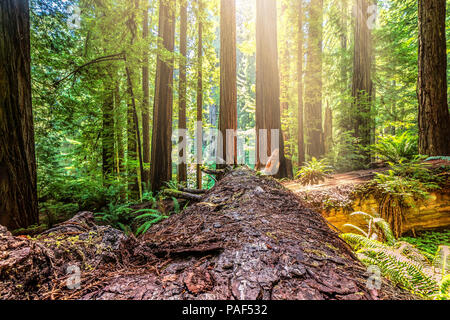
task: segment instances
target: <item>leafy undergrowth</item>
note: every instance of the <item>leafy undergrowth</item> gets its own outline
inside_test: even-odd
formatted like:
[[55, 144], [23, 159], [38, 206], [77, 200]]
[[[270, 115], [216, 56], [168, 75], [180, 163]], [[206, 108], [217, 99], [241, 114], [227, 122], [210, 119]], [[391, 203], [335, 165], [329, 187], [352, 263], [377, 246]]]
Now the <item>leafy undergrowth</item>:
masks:
[[439, 245], [444, 244], [450, 247], [450, 230], [445, 230], [440, 232], [432, 231], [426, 231], [419, 234], [415, 237], [403, 237], [399, 240], [405, 241], [416, 246], [420, 250], [426, 252], [430, 254], [434, 254], [438, 249]]
[[414, 245], [401, 239], [397, 241], [388, 223], [377, 214], [370, 215], [363, 212], [356, 212], [351, 215], [360, 215], [367, 221], [367, 231], [355, 226], [349, 224], [346, 226], [353, 227], [358, 233], [351, 233], [341, 234], [341, 237], [352, 247], [360, 261], [373, 270], [375, 270], [388, 279], [413, 293], [426, 299], [445, 300], [450, 300], [450, 255], [448, 243], [442, 243], [434, 242], [438, 247], [432, 252], [422, 251]]

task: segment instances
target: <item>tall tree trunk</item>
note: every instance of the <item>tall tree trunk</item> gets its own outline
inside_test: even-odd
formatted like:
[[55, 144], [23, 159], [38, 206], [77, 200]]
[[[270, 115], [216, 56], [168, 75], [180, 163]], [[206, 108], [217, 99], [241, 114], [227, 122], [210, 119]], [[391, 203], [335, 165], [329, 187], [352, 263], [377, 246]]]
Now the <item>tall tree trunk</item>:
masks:
[[308, 124], [306, 128], [306, 152], [309, 156], [318, 158], [322, 156], [324, 152], [323, 134], [322, 125], [322, 89], [323, 85], [322, 80], [322, 48], [323, 30], [322, 26], [323, 22], [323, 0], [318, 0], [309, 2], [309, 26], [308, 39], [307, 62], [305, 80], [305, 122]]
[[[237, 130], [237, 91], [236, 76], [237, 63], [236, 56], [236, 7], [235, 0], [221, 0], [220, 27], [220, 97], [219, 128], [223, 137], [223, 159], [229, 164], [237, 164], [237, 139], [227, 141], [227, 130]], [[230, 159], [227, 159], [227, 148], [230, 151]], [[234, 157], [231, 157], [232, 150], [234, 153]], [[219, 165], [218, 168], [223, 167]]]
[[[287, 35], [285, 35], [285, 45], [283, 49], [282, 47], [281, 53], [283, 57], [281, 63], [280, 73], [281, 85], [281, 110], [280, 108], [281, 116], [282, 127], [288, 128], [283, 132], [283, 138], [285, 142], [290, 141], [289, 110], [289, 99], [291, 62], [290, 51], [290, 43]], [[287, 172], [289, 178], [293, 178], [292, 157], [293, 153], [291, 145], [287, 144], [285, 148]], [[287, 4], [282, 4], [282, 11], [281, 15], [286, 17], [286, 21], [290, 20], [289, 19], [289, 8]]]
[[0, 224], [12, 229], [25, 228], [38, 222], [37, 184], [32, 107], [31, 91], [29, 6], [27, 0], [1, 0], [0, 5], [0, 29], [4, 32], [0, 33]]
[[304, 113], [303, 90], [303, 60], [304, 56], [303, 49], [304, 36], [303, 27], [303, 0], [299, 0], [298, 3], [299, 7], [298, 12], [298, 62], [297, 68], [298, 86], [298, 119], [297, 117], [298, 125], [298, 165], [300, 166], [304, 164], [305, 160], [304, 133]]
[[[280, 85], [278, 65], [277, 24], [277, 9], [275, 0], [257, 0], [256, 41], [256, 125], [257, 137], [256, 141], [257, 147], [256, 156], [257, 168], [268, 165], [266, 159], [260, 157], [265, 150], [260, 138], [260, 129], [267, 129], [267, 157], [278, 154], [278, 170], [271, 171], [276, 173], [276, 177], [283, 178], [288, 176], [285, 156], [284, 155], [284, 141], [281, 128], [280, 105]], [[278, 139], [278, 151], [272, 147], [272, 140], [278, 138], [271, 135], [272, 129], [279, 130]]]
[[[102, 143], [102, 161], [103, 183], [104, 186], [108, 186], [111, 182], [114, 171], [114, 102], [114, 87], [111, 80], [107, 80], [105, 84], [105, 92], [106, 96], [103, 102], [102, 119], [102, 131], [101, 135]], [[111, 79], [110, 75], [107, 76]]]
[[123, 139], [123, 127], [124, 129], [122, 118], [123, 118], [121, 104], [120, 89], [120, 85], [118, 79], [115, 83], [114, 94], [114, 113], [115, 123], [116, 141], [115, 146], [116, 144], [117, 173], [118, 179], [120, 183], [120, 195], [122, 200], [126, 200], [126, 191], [123, 187], [123, 183], [126, 173], [126, 169], [124, 163], [125, 153]]
[[324, 128], [324, 139], [325, 153], [329, 153], [331, 151], [333, 144], [333, 137], [332, 133], [333, 127], [333, 115], [332, 111], [327, 102], [327, 106], [325, 111]]
[[[180, 19], [180, 52], [181, 56], [180, 63], [179, 91], [179, 119], [178, 128], [181, 130], [186, 130], [186, 97], [187, 93], [186, 70], [187, 48], [187, 0], [181, 0]], [[187, 183], [187, 166], [186, 162], [180, 162], [178, 165], [178, 182], [184, 185], [188, 184]], [[183, 159], [185, 155], [182, 153], [187, 151], [183, 150], [180, 146], [178, 154], [181, 159]], [[184, 137], [185, 140], [188, 137]]]
[[[128, 192], [130, 199], [136, 200], [139, 196], [139, 187], [137, 167], [137, 138], [135, 119], [131, 96], [128, 97], [127, 120], [127, 158]], [[130, 7], [133, 11], [128, 25], [131, 33], [130, 47], [133, 47], [137, 34], [137, 30], [135, 12], [137, 9], [139, 4], [138, 0], [132, 1]], [[133, 74], [131, 69], [131, 83], [127, 82], [128, 88], [127, 92], [133, 92], [131, 87], [133, 80]]]
[[[202, 59], [203, 51], [203, 30], [202, 15], [203, 7], [202, 0], [197, 0], [198, 10], [197, 14], [198, 24], [198, 45], [197, 52], [198, 56], [197, 61], [197, 123], [202, 123], [203, 119], [202, 115], [203, 111], [203, 74], [202, 70], [203, 66], [203, 57]], [[197, 162], [196, 174], [197, 186], [198, 190], [202, 188], [202, 177], [201, 164]], [[200, 136], [197, 142], [197, 150], [199, 157], [200, 161], [202, 157], [202, 150], [203, 140]]]
[[[172, 148], [171, 138], [172, 134], [173, 92], [172, 88], [173, 84], [173, 57], [165, 58], [159, 52], [157, 61], [156, 88], [154, 103], [153, 120], [153, 126], [151, 158], [150, 183], [153, 191], [159, 190], [163, 187], [165, 182], [170, 182], [172, 175], [172, 160], [171, 156]], [[174, 34], [175, 32], [174, 1], [168, 2], [164, 0], [160, 0], [159, 23], [159, 37], [163, 40], [158, 51], [165, 50], [172, 54], [174, 50]]]
[[143, 155], [143, 159], [144, 169], [142, 173], [142, 179], [148, 188], [149, 180], [150, 152], [150, 131], [149, 124], [150, 126], [149, 112], [150, 114], [149, 105], [149, 101], [150, 97], [149, 90], [149, 68], [148, 47], [149, 23], [148, 4], [148, 0], [145, 0], [143, 8], [143, 22], [142, 26], [143, 30], [142, 32], [143, 40], [145, 46], [143, 51], [142, 72], [142, 88], [143, 92], [142, 109], [142, 137]]
[[[359, 141], [362, 146], [369, 146], [371, 142], [371, 109], [373, 98], [372, 65], [373, 61], [371, 33], [368, 23], [369, 17], [368, 7], [369, 5], [369, 0], [356, 0], [355, 32], [353, 66], [352, 96], [354, 101], [352, 118], [354, 119], [354, 135]], [[362, 155], [366, 158], [366, 162], [370, 162], [370, 154], [362, 150]]]
[[[349, 19], [348, 12], [348, 0], [340, 0], [340, 12], [341, 16], [340, 23], [340, 36], [341, 54], [341, 58], [339, 62], [341, 66], [340, 69], [340, 86], [342, 93], [347, 93], [349, 86], [349, 82], [348, 67], [347, 69], [348, 62], [346, 57], [348, 49], [348, 23]], [[346, 99], [341, 99], [340, 104], [341, 113], [340, 116], [340, 123], [339, 125], [343, 131], [349, 131], [353, 130], [352, 125], [351, 106]]]
[[418, 87], [419, 113], [418, 119], [419, 127], [419, 153], [430, 156], [450, 156], [450, 117], [448, 108], [447, 93], [447, 65], [446, 42], [446, 0], [419, 0], [419, 64]]

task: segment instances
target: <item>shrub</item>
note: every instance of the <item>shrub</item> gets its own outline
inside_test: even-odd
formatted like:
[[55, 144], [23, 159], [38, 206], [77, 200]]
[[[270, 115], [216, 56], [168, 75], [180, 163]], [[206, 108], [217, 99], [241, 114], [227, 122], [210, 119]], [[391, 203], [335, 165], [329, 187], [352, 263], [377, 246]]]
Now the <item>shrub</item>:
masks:
[[404, 134], [398, 135], [389, 135], [381, 138], [376, 144], [371, 147], [377, 157], [386, 162], [399, 163], [400, 161], [411, 160], [418, 154], [418, 136], [412, 136], [407, 132], [402, 133]]
[[313, 157], [311, 161], [307, 161], [303, 167], [299, 171], [296, 176], [301, 184], [306, 185], [317, 184], [324, 181], [328, 177], [331, 172], [331, 168], [326, 164], [325, 160], [318, 160]]

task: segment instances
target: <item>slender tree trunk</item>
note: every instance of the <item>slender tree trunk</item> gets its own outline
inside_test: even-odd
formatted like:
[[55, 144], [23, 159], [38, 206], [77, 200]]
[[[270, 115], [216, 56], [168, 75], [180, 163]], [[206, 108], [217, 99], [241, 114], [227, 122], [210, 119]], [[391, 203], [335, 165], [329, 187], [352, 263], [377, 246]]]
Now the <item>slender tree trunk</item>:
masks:
[[332, 137], [333, 131], [333, 113], [327, 102], [327, 106], [325, 111], [324, 130], [324, 135], [325, 153], [329, 153], [331, 151], [333, 144], [333, 135]]
[[306, 130], [306, 152], [309, 156], [318, 158], [322, 156], [324, 152], [322, 121], [322, 46], [323, 30], [322, 26], [323, 22], [323, 0], [318, 0], [309, 2], [309, 26], [308, 39], [307, 62], [305, 80], [305, 122], [307, 123]]
[[25, 228], [38, 222], [38, 215], [36, 165], [35, 154], [31, 91], [29, 6], [27, 0], [1, 0], [0, 5], [0, 27], [2, 31], [0, 35], [0, 224], [10, 229]]
[[[290, 48], [290, 43], [287, 37], [291, 34], [285, 36], [286, 39], [284, 48], [281, 50], [283, 58], [281, 62], [280, 74], [281, 84], [281, 110], [280, 108], [281, 116], [282, 128], [285, 127], [286, 129], [283, 133], [283, 138], [285, 142], [290, 142], [290, 132], [289, 107], [289, 103], [290, 77], [291, 65]], [[286, 169], [289, 178], [293, 178], [292, 158], [293, 152], [291, 144], [286, 144], [285, 150], [286, 158]], [[290, 20], [289, 19], [289, 13], [287, 4], [282, 4], [282, 11], [281, 15], [286, 17], [286, 21]]]
[[304, 113], [303, 90], [303, 57], [304, 59], [303, 48], [304, 37], [303, 26], [303, 0], [298, 1], [299, 6], [298, 15], [298, 63], [297, 67], [298, 87], [298, 146], [298, 165], [301, 166], [304, 164], [305, 160], [304, 133]]
[[[186, 130], [186, 97], [187, 93], [186, 70], [187, 46], [187, 0], [181, 0], [180, 19], [180, 53], [182, 57], [180, 61], [179, 94], [179, 121], [178, 128], [181, 130]], [[178, 163], [178, 182], [184, 185], [188, 184], [187, 183], [187, 166], [186, 162]], [[184, 152], [180, 146], [179, 151], [179, 157], [182, 159], [186, 156], [182, 153]], [[181, 143], [181, 139], [179, 142]]]
[[[133, 107], [132, 102], [132, 97], [130, 96], [128, 97], [127, 120], [127, 161], [128, 183], [128, 192], [130, 199], [138, 199], [139, 195], [139, 187], [137, 167], [137, 138], [136, 127]], [[131, 34], [130, 47], [133, 47], [136, 39], [137, 34], [137, 30], [135, 13], [133, 12], [130, 20], [129, 27]], [[133, 81], [133, 74], [131, 69], [130, 71], [131, 83], [127, 82], [128, 88], [127, 92], [131, 92], [132, 90], [131, 86]], [[131, 2], [130, 8], [133, 10], [136, 10], [139, 4], [138, 0], [134, 0], [136, 1]]]
[[[236, 7], [235, 0], [221, 0], [220, 27], [220, 99], [219, 128], [223, 137], [223, 159], [229, 164], [237, 164], [237, 139], [227, 141], [227, 130], [237, 130], [237, 100], [236, 67]], [[229, 155], [227, 158], [227, 150], [229, 149]], [[231, 156], [234, 150], [234, 157]], [[218, 168], [223, 167], [219, 164]]]
[[150, 94], [149, 91], [149, 68], [148, 47], [149, 23], [148, 4], [148, 0], [145, 0], [143, 8], [143, 22], [142, 26], [143, 30], [142, 32], [143, 40], [145, 47], [143, 51], [142, 70], [142, 88], [143, 92], [142, 109], [142, 136], [143, 156], [143, 160], [144, 168], [142, 174], [142, 179], [148, 188], [149, 180], [150, 152], [150, 131], [149, 124], [150, 126], [149, 112], [150, 114], [149, 105]]
[[[369, 11], [368, 13], [369, 0], [356, 0], [355, 33], [353, 67], [352, 96], [354, 100], [354, 104], [352, 117], [354, 120], [354, 134], [362, 146], [369, 146], [371, 142], [371, 109], [373, 98], [372, 65], [373, 61], [371, 33], [368, 23], [369, 19]], [[370, 154], [363, 151], [362, 154], [366, 157], [366, 162], [370, 162]]]
[[450, 117], [448, 108], [447, 91], [447, 65], [446, 42], [446, 0], [419, 0], [419, 64], [418, 87], [419, 113], [418, 119], [419, 127], [419, 153], [430, 156], [450, 156]]
[[114, 96], [115, 129], [116, 135], [116, 147], [117, 153], [117, 173], [118, 179], [120, 183], [120, 195], [122, 200], [126, 200], [126, 190], [123, 186], [124, 177], [126, 176], [126, 169], [124, 164], [125, 154], [123, 139], [123, 127], [124, 129], [122, 118], [123, 118], [122, 113], [120, 92], [120, 88], [119, 81], [115, 81]]
[[[257, 0], [257, 7], [256, 36], [256, 107], [257, 153], [256, 157], [257, 161], [257, 168], [268, 165], [265, 159], [260, 156], [265, 150], [261, 144], [260, 133], [260, 129], [267, 129], [267, 156], [269, 157], [278, 153], [279, 167], [276, 176], [280, 178], [288, 177], [285, 155], [284, 157], [284, 141], [281, 128], [280, 105], [280, 84], [278, 64], [277, 25], [277, 9], [275, 0]], [[272, 140], [278, 138], [271, 135], [272, 129], [279, 130], [278, 139], [278, 148], [272, 148]]]
[[[203, 66], [203, 57], [202, 59], [203, 51], [203, 32], [202, 13], [203, 9], [202, 0], [197, 0], [198, 8], [197, 18], [198, 20], [198, 45], [197, 52], [198, 56], [197, 60], [197, 123], [202, 123], [203, 119], [202, 115], [203, 113], [203, 74], [202, 70]], [[199, 162], [196, 169], [197, 188], [202, 190], [202, 178], [201, 165]], [[202, 138], [199, 138], [197, 142], [197, 151], [199, 154], [199, 161], [202, 157]]]
[[[348, 18], [349, 20], [348, 11], [348, 0], [341, 0], [340, 3], [341, 7], [340, 8], [341, 17], [340, 24], [340, 29], [341, 57], [340, 62], [339, 62], [341, 66], [340, 71], [340, 76], [342, 94], [348, 91], [349, 87], [348, 60], [347, 62], [346, 54], [348, 50]], [[353, 129], [352, 126], [351, 105], [345, 99], [341, 99], [340, 104], [341, 113], [340, 120], [340, 126], [343, 131], [350, 131]]]
[[102, 141], [102, 161], [103, 183], [104, 186], [108, 186], [111, 182], [114, 171], [114, 103], [114, 92], [115, 88], [112, 85], [112, 81], [105, 81], [105, 92], [106, 96], [103, 103], [103, 121], [101, 137]]
[[[171, 141], [172, 131], [173, 95], [173, 57], [165, 58], [159, 53], [157, 61], [156, 88], [154, 104], [153, 123], [150, 178], [151, 188], [154, 191], [160, 190], [164, 183], [169, 182], [172, 176], [172, 156], [171, 158], [172, 145]], [[160, 0], [159, 23], [159, 37], [163, 40], [159, 47], [159, 51], [166, 50], [172, 54], [174, 50], [174, 34], [175, 32], [174, 1], [168, 2], [164, 0]]]

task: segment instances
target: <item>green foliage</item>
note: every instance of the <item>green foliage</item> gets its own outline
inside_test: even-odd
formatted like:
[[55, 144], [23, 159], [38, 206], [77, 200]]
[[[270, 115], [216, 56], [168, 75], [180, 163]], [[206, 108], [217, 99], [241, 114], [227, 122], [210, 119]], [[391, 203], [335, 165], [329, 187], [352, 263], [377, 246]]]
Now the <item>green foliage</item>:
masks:
[[406, 218], [406, 209], [415, 207], [416, 202], [426, 200], [429, 196], [429, 190], [439, 189], [439, 185], [434, 181], [438, 180], [428, 169], [426, 164], [422, 162], [420, 157], [416, 157], [414, 160], [408, 161], [401, 160], [396, 164], [390, 163], [391, 169], [384, 173], [377, 173], [373, 181], [379, 204], [379, 210], [382, 217], [389, 222], [397, 238], [402, 234], [402, 225]]
[[384, 137], [380, 138], [376, 144], [371, 147], [377, 157], [386, 162], [397, 163], [404, 161], [412, 160], [414, 156], [418, 154], [418, 136], [412, 136], [407, 131], [400, 135], [388, 135]]
[[169, 217], [162, 214], [157, 210], [151, 209], [144, 209], [136, 212], [137, 213], [147, 212], [145, 213], [136, 217], [135, 219], [140, 221], [143, 220], [145, 221], [137, 228], [136, 234], [139, 235], [144, 233], [147, 232], [150, 227], [155, 224], [160, 222]]
[[300, 183], [304, 185], [317, 184], [324, 181], [328, 176], [329, 173], [331, 173], [331, 169], [326, 163], [326, 159], [317, 160], [314, 156], [311, 160], [306, 162], [301, 168], [296, 175], [296, 178], [298, 178]]
[[434, 254], [437, 250], [440, 244], [450, 245], [450, 229], [445, 231], [439, 232], [431, 231], [427, 231], [422, 233], [416, 237], [403, 237], [399, 240], [408, 242], [414, 245], [422, 251], [426, 252], [430, 254]]
[[[374, 265], [380, 268], [381, 274], [393, 282], [414, 293], [428, 299], [449, 299], [448, 267], [447, 262], [449, 256], [448, 247], [442, 247], [433, 255], [422, 252], [414, 246], [409, 243], [402, 241], [396, 241], [387, 223], [377, 215], [371, 215], [361, 212], [355, 214], [362, 215], [366, 220], [368, 224], [368, 231], [366, 232], [356, 226], [352, 226], [362, 234], [346, 233], [340, 235], [355, 251], [357, 256], [365, 265], [370, 266]], [[380, 241], [376, 239], [381, 232], [386, 242]], [[439, 268], [435, 268], [438, 263]]]

